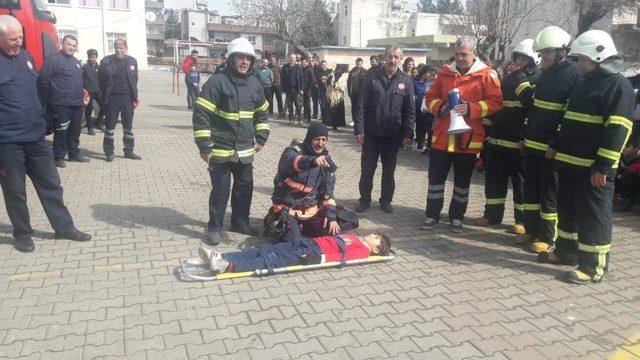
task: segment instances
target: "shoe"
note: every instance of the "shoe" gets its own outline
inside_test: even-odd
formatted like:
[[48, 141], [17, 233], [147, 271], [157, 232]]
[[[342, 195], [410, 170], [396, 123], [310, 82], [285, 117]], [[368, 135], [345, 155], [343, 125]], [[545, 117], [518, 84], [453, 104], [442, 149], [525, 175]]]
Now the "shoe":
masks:
[[211, 230], [207, 232], [207, 244], [214, 246], [218, 245], [227, 238], [226, 237], [225, 235], [222, 231], [218, 230]]
[[418, 144], [416, 146], [417, 151], [418, 150], [422, 150], [424, 149], [424, 145]]
[[461, 220], [457, 219], [453, 219], [450, 224], [449, 227], [450, 231], [454, 233], [460, 233], [464, 231], [464, 228]]
[[281, 113], [276, 117], [283, 119], [285, 118], [285, 115]]
[[489, 220], [485, 217], [481, 217], [474, 220], [474, 225], [484, 227], [490, 226], [491, 224]]
[[251, 236], [257, 236], [261, 233], [260, 232], [259, 230], [248, 225], [243, 225], [239, 226], [232, 226], [230, 229], [231, 232], [233, 232]]
[[427, 147], [425, 148], [424, 149], [421, 154], [424, 155], [429, 155], [431, 151], [431, 149]]
[[103, 132], [105, 131], [105, 129], [104, 125], [100, 124], [99, 124], [94, 127]]
[[26, 236], [24, 237], [18, 238], [17, 237], [14, 245], [15, 249], [21, 252], [33, 252], [35, 248], [34, 244], [32, 240], [31, 236]]
[[555, 249], [552, 249], [549, 251], [542, 252], [538, 254], [537, 258], [539, 262], [544, 263], [556, 265], [562, 265], [577, 266], [577, 257], [574, 255], [557, 255]]
[[431, 218], [426, 218], [424, 222], [423, 226], [420, 227], [421, 230], [430, 230], [434, 228], [437, 224], [439, 222], [435, 219]]
[[106, 157], [105, 161], [108, 162], [112, 162], [114, 159], [114, 155], [112, 154], [110, 155], [106, 155]]
[[354, 209], [357, 213], [362, 213], [369, 209], [370, 207], [370, 203], [360, 201], [358, 206]]
[[380, 205], [379, 205], [381, 210], [386, 213], [389, 214], [393, 213], [393, 208], [391, 204], [389, 203], [380, 203]]
[[600, 282], [601, 280], [602, 279], [596, 280], [595, 280], [590, 276], [582, 271], [578, 269], [575, 269], [570, 271], [566, 273], [565, 278], [567, 281], [576, 284], [581, 285], [585, 285], [594, 282]]
[[222, 273], [226, 271], [229, 265], [229, 262], [223, 259], [221, 254], [219, 252], [207, 249], [201, 246], [198, 250], [199, 257], [204, 261], [208, 263], [210, 270], [216, 273]]
[[141, 160], [142, 158], [142, 157], [138, 155], [133, 152], [126, 152], [124, 155], [125, 158], [135, 160]]
[[56, 159], [55, 162], [55, 166], [59, 168], [64, 168], [66, 167], [66, 163], [65, 163], [64, 159]]
[[523, 245], [529, 244], [533, 241], [533, 237], [529, 234], [524, 233], [522, 234], [518, 234], [515, 238], [515, 243], [520, 244], [525, 244]]
[[524, 225], [520, 224], [513, 224], [511, 228], [512, 233], [519, 235], [525, 233], [525, 229]]
[[532, 242], [529, 247], [532, 252], [539, 253], [548, 251], [552, 248], [551, 247], [548, 243], [537, 240], [533, 242]]
[[86, 163], [90, 161], [88, 158], [80, 155], [76, 155], [76, 156], [69, 157], [67, 161], [76, 162]]
[[83, 232], [75, 228], [73, 228], [73, 229], [67, 232], [63, 233], [55, 233], [55, 238], [58, 239], [66, 239], [76, 241], [80, 241], [82, 242], [90, 240], [93, 237], [89, 234]]
[[87, 134], [88, 132], [88, 135], [92, 136], [96, 135], [96, 133], [94, 129], [93, 128], [89, 128], [91, 129], [88, 129]]

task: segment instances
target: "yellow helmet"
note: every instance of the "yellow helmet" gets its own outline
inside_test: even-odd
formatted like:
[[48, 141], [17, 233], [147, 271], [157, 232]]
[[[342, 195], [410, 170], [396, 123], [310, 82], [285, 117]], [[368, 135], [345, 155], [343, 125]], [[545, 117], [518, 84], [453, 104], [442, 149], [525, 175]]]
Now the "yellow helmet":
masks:
[[593, 61], [599, 63], [610, 57], [618, 54], [614, 42], [609, 34], [600, 30], [590, 30], [578, 36], [572, 45], [570, 55], [577, 56], [583, 56], [587, 57]]
[[533, 46], [532, 45], [533, 51], [541, 51], [545, 49], [557, 49], [568, 48], [571, 40], [571, 35], [562, 29], [556, 26], [548, 26], [543, 29], [538, 33], [534, 39]]

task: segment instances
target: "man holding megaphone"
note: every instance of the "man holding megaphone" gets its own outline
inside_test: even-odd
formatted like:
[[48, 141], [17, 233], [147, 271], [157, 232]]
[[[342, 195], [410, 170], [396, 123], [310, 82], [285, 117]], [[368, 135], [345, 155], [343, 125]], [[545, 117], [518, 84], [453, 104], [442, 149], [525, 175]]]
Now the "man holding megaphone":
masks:
[[432, 140], [432, 150], [429, 166], [429, 184], [427, 198], [426, 219], [422, 229], [430, 230], [438, 223], [444, 200], [445, 181], [452, 164], [454, 171], [454, 186], [452, 199], [449, 207], [450, 229], [454, 232], [461, 232], [463, 228], [462, 221], [467, 208], [470, 183], [475, 159], [481, 149], [485, 135], [482, 118], [492, 114], [502, 108], [503, 102], [498, 76], [494, 70], [477, 58], [476, 43], [474, 38], [465, 36], [458, 39], [455, 44], [455, 61], [442, 67], [434, 83], [425, 96], [425, 107], [436, 116]]

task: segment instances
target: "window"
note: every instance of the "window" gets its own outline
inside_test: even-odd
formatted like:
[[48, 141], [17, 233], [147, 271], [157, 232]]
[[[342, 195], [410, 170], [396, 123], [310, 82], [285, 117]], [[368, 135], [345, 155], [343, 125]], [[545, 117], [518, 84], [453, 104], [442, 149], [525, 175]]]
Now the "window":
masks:
[[344, 14], [346, 16], [347, 16], [348, 10], [347, 5], [345, 5]]
[[108, 32], [106, 33], [107, 37], [108, 49], [108, 54], [113, 54], [114, 52], [114, 41], [119, 38], [125, 39], [126, 41], [127, 37], [127, 33], [112, 33]]
[[48, 5], [49, 4], [66, 5], [70, 5], [70, 0], [47, 0]]
[[59, 38], [61, 43], [62, 43], [62, 39], [67, 35], [71, 35], [77, 38], [78, 38], [77, 31], [73, 30], [58, 29]]
[[129, 8], [129, 0], [109, 0], [109, 7], [112, 9], [123, 9], [128, 10]]
[[255, 44], [256, 42], [256, 36], [248, 36], [248, 39], [251, 44]]
[[84, 7], [101, 7], [101, 0], [80, 0], [79, 2], [79, 6]]
[[274, 40], [275, 40], [273, 36], [269, 35], [263, 35], [263, 44], [266, 45], [270, 45], [274, 44]]

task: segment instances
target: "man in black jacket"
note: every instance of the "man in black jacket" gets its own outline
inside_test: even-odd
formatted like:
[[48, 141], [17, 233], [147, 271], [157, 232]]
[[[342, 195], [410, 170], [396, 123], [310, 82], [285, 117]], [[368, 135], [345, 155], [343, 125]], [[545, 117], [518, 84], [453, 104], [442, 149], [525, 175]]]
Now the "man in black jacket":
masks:
[[303, 83], [303, 72], [301, 66], [296, 63], [296, 54], [292, 52], [289, 56], [289, 62], [282, 66], [281, 74], [282, 88], [286, 95], [286, 107], [288, 112], [289, 124], [293, 124], [294, 120], [294, 103], [295, 105], [295, 115], [299, 124], [301, 124], [302, 118], [302, 97], [304, 88]]
[[309, 63], [309, 59], [302, 59], [301, 63], [303, 74], [303, 113], [305, 121], [308, 123], [311, 121], [311, 99], [313, 90], [316, 85], [315, 80], [315, 76], [313, 67]]
[[83, 87], [89, 94], [90, 98], [88, 103], [85, 108], [85, 118], [87, 125], [89, 135], [95, 135], [94, 126], [103, 131], [105, 130], [102, 124], [104, 120], [104, 109], [100, 107], [95, 124], [92, 117], [93, 111], [93, 103], [94, 101], [100, 106], [101, 102], [100, 86], [99, 81], [99, 65], [97, 61], [98, 54], [95, 49], [89, 49], [87, 52], [87, 63], [82, 66]]
[[363, 62], [362, 58], [356, 58], [356, 66], [350, 71], [349, 71], [347, 83], [348, 94], [351, 100], [351, 106], [352, 122], [355, 122], [358, 104], [358, 99], [360, 92], [366, 73], [366, 71], [363, 67]]
[[25, 183], [26, 175], [30, 177], [57, 239], [68, 239], [78, 241], [90, 240], [91, 236], [76, 229], [70, 214], [63, 200], [63, 191], [51, 151], [45, 141], [46, 126], [41, 105], [38, 98], [34, 60], [28, 52], [21, 48], [23, 40], [22, 25], [11, 15], [0, 15], [0, 99], [0, 184], [2, 188], [7, 213], [12, 224], [16, 250], [23, 252], [30, 252], [34, 250]]
[[69, 161], [86, 162], [90, 161], [85, 157], [81, 156], [78, 149], [81, 129], [83, 97], [83, 89], [82, 72], [79, 60], [74, 57], [77, 47], [77, 39], [71, 35], [67, 35], [63, 38], [61, 50], [46, 59], [38, 77], [38, 86], [41, 97], [48, 111], [52, 111], [54, 122], [54, 130], [53, 149], [55, 162], [57, 167], [65, 167], [64, 157], [68, 151]]
[[394, 211], [391, 205], [395, 188], [395, 182], [394, 175], [399, 148], [401, 144], [409, 145], [413, 136], [415, 116], [413, 80], [399, 69], [404, 54], [400, 45], [394, 44], [385, 48], [385, 66], [379, 69], [371, 70], [365, 80], [360, 93], [357, 115], [354, 126], [354, 132], [357, 139], [362, 144], [361, 175], [359, 184], [360, 196], [359, 204], [355, 211], [364, 213], [370, 206], [373, 180], [379, 157], [382, 163], [382, 183], [381, 196], [379, 200], [381, 209], [388, 214]]
[[115, 53], [102, 59], [100, 65], [99, 76], [103, 103], [106, 113], [105, 135], [103, 143], [103, 149], [108, 163], [114, 160], [114, 147], [115, 127], [120, 114], [122, 118], [123, 130], [124, 157], [129, 159], [138, 160], [142, 158], [133, 152], [135, 139], [132, 130], [134, 110], [139, 104], [137, 84], [138, 80], [138, 72], [137, 61], [132, 57], [127, 55], [127, 42], [123, 39], [115, 39], [114, 44]]

